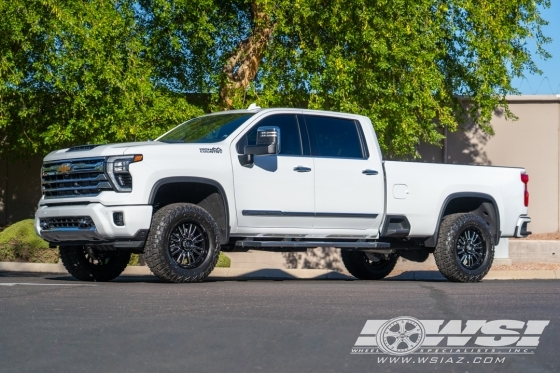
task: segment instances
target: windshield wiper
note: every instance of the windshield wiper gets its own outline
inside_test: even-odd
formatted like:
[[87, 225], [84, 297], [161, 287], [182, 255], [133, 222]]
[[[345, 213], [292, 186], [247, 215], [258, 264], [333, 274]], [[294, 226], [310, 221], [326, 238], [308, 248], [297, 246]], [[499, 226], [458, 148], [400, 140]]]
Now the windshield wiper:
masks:
[[159, 141], [167, 143], [186, 143], [184, 142], [186, 141], [178, 139], [180, 140], [159, 140]]

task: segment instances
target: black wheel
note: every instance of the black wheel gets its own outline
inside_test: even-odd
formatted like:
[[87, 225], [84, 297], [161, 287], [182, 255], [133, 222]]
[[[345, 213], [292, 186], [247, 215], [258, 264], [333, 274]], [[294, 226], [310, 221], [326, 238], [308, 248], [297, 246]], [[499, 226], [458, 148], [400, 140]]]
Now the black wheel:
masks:
[[199, 282], [203, 280], [209, 275], [216, 265], [220, 251], [218, 226], [210, 214], [205, 210], [197, 205], [182, 203], [166, 205], [155, 213], [152, 220], [152, 224], [145, 248], [144, 258], [154, 275], [166, 281], [179, 283], [186, 282]]
[[492, 234], [486, 222], [480, 217], [476, 215], [467, 213], [449, 215], [444, 218], [440, 227], [438, 241], [434, 254], [436, 263], [440, 271], [449, 281], [458, 282], [478, 282], [487, 274], [491, 267], [494, 255], [494, 244]]
[[129, 252], [115, 251], [100, 251], [82, 246], [67, 246], [59, 248], [61, 260], [67, 271], [75, 278], [82, 281], [90, 281], [103, 282], [110, 281], [119, 276], [124, 270], [128, 264], [131, 255]]
[[399, 255], [393, 253], [389, 254], [384, 254], [346, 250], [341, 250], [341, 256], [344, 264], [347, 270], [356, 278], [364, 280], [378, 280], [382, 279], [391, 273], [395, 266]]

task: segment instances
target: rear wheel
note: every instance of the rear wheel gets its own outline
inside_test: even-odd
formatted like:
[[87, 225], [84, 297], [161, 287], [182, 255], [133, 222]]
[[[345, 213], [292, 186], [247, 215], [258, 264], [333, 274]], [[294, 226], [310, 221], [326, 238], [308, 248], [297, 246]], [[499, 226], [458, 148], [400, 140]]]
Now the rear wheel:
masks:
[[391, 273], [395, 266], [399, 255], [393, 253], [385, 254], [347, 250], [341, 250], [341, 256], [344, 264], [347, 270], [356, 278], [364, 280], [378, 280], [382, 279]]
[[129, 252], [115, 251], [101, 251], [83, 246], [67, 246], [59, 248], [61, 261], [69, 273], [78, 280], [103, 282], [110, 281], [119, 276], [124, 270], [128, 264], [131, 255]]
[[449, 281], [456, 282], [478, 282], [487, 274], [491, 267], [494, 255], [494, 244], [491, 231], [486, 223], [480, 216], [468, 213], [461, 213], [446, 216], [441, 223], [437, 245], [434, 254], [436, 263], [440, 271]]

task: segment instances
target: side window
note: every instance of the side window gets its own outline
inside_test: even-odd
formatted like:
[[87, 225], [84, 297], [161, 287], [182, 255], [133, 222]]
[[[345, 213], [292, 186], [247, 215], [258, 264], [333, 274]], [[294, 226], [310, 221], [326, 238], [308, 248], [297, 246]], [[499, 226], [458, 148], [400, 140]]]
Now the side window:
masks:
[[308, 129], [311, 142], [311, 151], [313, 156], [335, 157], [348, 158], [364, 158], [362, 147], [357, 127], [355, 121], [348, 119], [329, 117], [305, 115], [305, 119]]
[[302, 155], [302, 146], [299, 126], [295, 115], [287, 114], [281, 114], [277, 115], [272, 115], [261, 120], [250, 129], [247, 133], [237, 144], [237, 152], [242, 155], [245, 145], [255, 145], [257, 128], [263, 126], [276, 126], [280, 128], [280, 155]]

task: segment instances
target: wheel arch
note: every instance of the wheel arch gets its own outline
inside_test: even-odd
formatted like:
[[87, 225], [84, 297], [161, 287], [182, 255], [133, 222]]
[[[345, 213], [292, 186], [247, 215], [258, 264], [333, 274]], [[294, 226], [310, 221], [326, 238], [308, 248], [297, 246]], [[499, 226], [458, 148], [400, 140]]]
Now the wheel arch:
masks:
[[195, 204], [205, 209], [215, 219], [220, 231], [220, 244], [226, 244], [229, 240], [230, 224], [229, 207], [226, 193], [221, 184], [214, 180], [210, 179], [195, 177], [169, 177], [158, 180], [153, 186], [149, 196], [148, 203], [154, 206], [154, 214], [159, 208], [172, 203], [190, 203]]
[[434, 234], [425, 241], [424, 245], [428, 247], [436, 247], [441, 223], [445, 216], [456, 213], [472, 213], [481, 217], [488, 225], [492, 233], [495, 245], [499, 243], [501, 234], [500, 227], [500, 215], [498, 206], [494, 198], [490, 195], [484, 193], [472, 192], [461, 192], [448, 195], [441, 208]]

